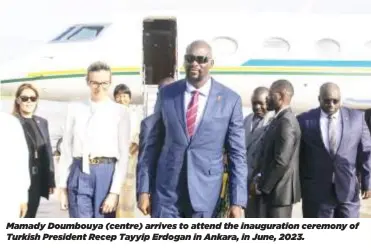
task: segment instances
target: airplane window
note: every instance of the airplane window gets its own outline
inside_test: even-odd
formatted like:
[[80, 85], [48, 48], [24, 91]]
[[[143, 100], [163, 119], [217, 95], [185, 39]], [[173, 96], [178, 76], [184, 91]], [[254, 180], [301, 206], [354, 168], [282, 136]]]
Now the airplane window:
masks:
[[85, 40], [92, 39], [96, 38], [103, 29], [105, 27], [101, 26], [88, 26], [90, 27], [84, 26], [86, 27], [82, 27], [74, 33], [67, 38], [68, 40], [73, 41]]
[[289, 52], [290, 48], [290, 46], [289, 42], [282, 38], [277, 37], [273, 37], [264, 41], [262, 49], [262, 55], [270, 57], [278, 57], [283, 55]]
[[51, 41], [58, 41], [60, 40], [68, 34], [77, 27], [73, 26], [71, 27], [70, 27], [56, 38]]
[[316, 47], [319, 54], [319, 55], [327, 57], [332, 56], [334, 56], [340, 53], [340, 45], [336, 40], [330, 39], [322, 39], [317, 42], [317, 46]]
[[221, 36], [213, 39], [211, 43], [215, 57], [232, 55], [233, 54], [237, 51], [238, 47], [237, 41], [232, 38], [228, 37]]
[[74, 26], [69, 28], [56, 38], [52, 40], [52, 42], [69, 41], [73, 41], [90, 40], [95, 39], [102, 31], [105, 27], [104, 25], [84, 26], [79, 26], [81, 25], [77, 26]]

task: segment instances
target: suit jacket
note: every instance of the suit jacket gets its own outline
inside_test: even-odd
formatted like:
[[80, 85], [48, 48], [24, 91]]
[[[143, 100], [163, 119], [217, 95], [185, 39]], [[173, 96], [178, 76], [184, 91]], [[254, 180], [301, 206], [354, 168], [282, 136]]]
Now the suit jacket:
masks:
[[[161, 89], [158, 98], [159, 103], [155, 115], [156, 122], [153, 126], [148, 137], [144, 156], [146, 161], [157, 161], [156, 181], [153, 189], [144, 189], [150, 179], [141, 176], [139, 184], [140, 191], [153, 191], [152, 200], [153, 211], [152, 216], [159, 216], [164, 206], [175, 206], [178, 199], [185, 196], [179, 194], [178, 187], [188, 187], [189, 197], [193, 210], [199, 212], [208, 211], [212, 212], [215, 208], [220, 197], [224, 169], [223, 158], [223, 146], [228, 154], [230, 171], [229, 178], [229, 187], [231, 204], [246, 207], [247, 203], [247, 171], [245, 149], [242, 108], [241, 98], [233, 91], [212, 79], [210, 91], [203, 115], [192, 139], [187, 135], [185, 118], [184, 95], [186, 88], [186, 80], [180, 80]], [[187, 185], [180, 185], [179, 180], [181, 173], [187, 177]], [[154, 151], [156, 144], [160, 141], [163, 145], [160, 152]], [[186, 165], [186, 171], [182, 172], [182, 165]]]
[[254, 130], [252, 128], [254, 113], [247, 116], [244, 121], [245, 137], [246, 151], [246, 155], [249, 174], [248, 176], [249, 182], [252, 177], [253, 172], [257, 167], [257, 159], [260, 153], [261, 144], [266, 130], [267, 130], [267, 126], [274, 117], [274, 111], [267, 113]]
[[[148, 158], [152, 158], [155, 156], [145, 156], [145, 151], [149, 149], [147, 149], [147, 143], [148, 137], [152, 129], [156, 127], [156, 121], [158, 117], [155, 113], [143, 119], [140, 126], [139, 143], [138, 161], [137, 168], [137, 198], [140, 193], [146, 193], [153, 194], [149, 190], [154, 188], [154, 184], [155, 180], [157, 163], [158, 157], [154, 160], [148, 160]], [[162, 148], [161, 139], [158, 143], [153, 145], [150, 149], [155, 154], [159, 154]]]
[[259, 170], [261, 174], [261, 177], [258, 183], [258, 187], [265, 195], [267, 200], [271, 205], [278, 206], [285, 206], [293, 204], [300, 201], [301, 197], [299, 174], [299, 156], [301, 133], [298, 122], [290, 107], [279, 113], [272, 121], [265, 135], [262, 147], [262, 153], [259, 162]]
[[370, 179], [371, 163], [370, 159], [371, 145], [370, 134], [364, 119], [364, 114], [360, 111], [341, 107], [340, 112], [342, 120], [342, 133], [340, 143], [336, 154], [333, 158], [326, 149], [322, 139], [320, 124], [320, 116], [321, 112], [320, 108], [316, 108], [298, 116], [298, 118], [302, 132], [301, 171], [301, 177], [303, 193], [303, 199], [318, 201], [323, 201], [330, 198], [333, 191], [332, 180], [334, 173], [335, 179], [334, 183], [337, 199], [341, 202], [351, 201], [358, 197], [360, 186], [357, 176], [357, 170], [361, 175], [361, 182], [364, 190], [370, 189]]
[[[46, 145], [45, 150], [44, 156], [40, 156], [42, 167], [47, 168], [46, 173], [44, 176], [45, 180], [41, 180], [40, 195], [48, 199], [49, 197], [49, 188], [55, 188], [55, 179], [54, 166], [54, 162], [50, 137], [48, 125], [48, 121], [41, 117], [34, 115], [33, 118], [37, 126]], [[30, 134], [23, 128], [26, 138], [28, 147], [30, 152], [29, 157], [30, 177], [31, 175], [31, 168], [35, 159], [34, 154], [33, 144], [29, 140], [28, 138]], [[24, 122], [22, 118], [19, 119], [23, 127], [24, 126]]]
[[365, 112], [365, 121], [367, 125], [370, 132], [371, 132], [371, 109], [367, 109]]

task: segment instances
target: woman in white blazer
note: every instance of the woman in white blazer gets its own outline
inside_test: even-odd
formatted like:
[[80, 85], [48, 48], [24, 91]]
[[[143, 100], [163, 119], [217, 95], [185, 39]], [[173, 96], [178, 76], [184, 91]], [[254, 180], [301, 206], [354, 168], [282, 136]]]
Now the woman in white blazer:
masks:
[[25, 216], [27, 211], [28, 191], [30, 186], [29, 165], [29, 153], [24, 133], [21, 125], [18, 119], [8, 113], [0, 112], [0, 121], [1, 125], [0, 132], [0, 154], [1, 166], [4, 168], [2, 173], [0, 173], [1, 195], [2, 199], [3, 199], [0, 210], [0, 219], [11, 219]]

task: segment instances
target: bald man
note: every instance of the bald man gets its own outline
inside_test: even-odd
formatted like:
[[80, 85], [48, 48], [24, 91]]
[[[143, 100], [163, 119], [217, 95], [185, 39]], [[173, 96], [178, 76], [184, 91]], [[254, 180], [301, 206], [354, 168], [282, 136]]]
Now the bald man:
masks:
[[[320, 107], [309, 111], [298, 116], [302, 132], [301, 153], [301, 176], [303, 204], [303, 216], [309, 218], [355, 218], [359, 217], [360, 204], [359, 194], [361, 190], [364, 199], [370, 198], [371, 194], [370, 189], [371, 184], [370, 179], [371, 163], [370, 159], [371, 145], [370, 134], [364, 119], [364, 114], [359, 111], [341, 107], [341, 93], [339, 87], [333, 83], [326, 83], [321, 86], [319, 96], [319, 101]], [[358, 173], [360, 176], [360, 183], [357, 177]]]
[[291, 218], [293, 204], [300, 201], [301, 198], [299, 176], [299, 148], [301, 136], [300, 128], [296, 118], [290, 107], [291, 100], [294, 94], [294, 90], [292, 84], [286, 80], [278, 80], [272, 84], [269, 91], [268, 104], [268, 110], [275, 110], [275, 115], [265, 135], [262, 146], [262, 152], [258, 164], [257, 174], [253, 175], [255, 183], [255, 193], [261, 197], [261, 205], [258, 211], [258, 217], [263, 218]]
[[[245, 118], [244, 123], [245, 135], [246, 151], [248, 171], [249, 171], [248, 180], [250, 185], [253, 173], [253, 172], [257, 167], [257, 160], [260, 153], [261, 143], [268, 126], [274, 115], [274, 111], [268, 111], [267, 106], [267, 102], [269, 91], [269, 89], [265, 87], [257, 87], [254, 91], [251, 98], [251, 104], [253, 112]], [[257, 218], [256, 212], [257, 202], [261, 199], [258, 199], [252, 191], [249, 195], [249, 201], [247, 210], [245, 213], [247, 217], [252, 218]]]
[[[158, 98], [158, 106], [155, 111], [156, 121], [149, 133], [142, 163], [138, 172], [139, 188], [139, 208], [145, 213], [151, 212], [151, 217], [164, 218], [206, 218], [215, 217], [220, 197], [224, 169], [223, 158], [223, 148], [225, 148], [229, 158], [229, 163], [230, 217], [242, 217], [243, 211], [247, 204], [247, 168], [245, 160], [245, 135], [243, 125], [242, 102], [240, 96], [235, 92], [219, 83], [209, 75], [209, 71], [214, 64], [211, 47], [204, 41], [195, 41], [188, 46], [184, 58], [185, 62], [186, 78], [173, 83], [161, 89]], [[162, 149], [158, 149], [158, 144], [162, 144]]]

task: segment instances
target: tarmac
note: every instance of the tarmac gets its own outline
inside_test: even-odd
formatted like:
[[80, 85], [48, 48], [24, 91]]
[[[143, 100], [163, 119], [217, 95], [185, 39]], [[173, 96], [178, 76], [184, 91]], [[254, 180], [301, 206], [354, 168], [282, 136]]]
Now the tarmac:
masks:
[[[59, 202], [57, 196], [58, 195], [52, 195], [49, 201], [44, 199], [41, 200], [41, 203], [36, 218], [68, 218], [68, 211], [62, 211], [60, 208]], [[362, 201], [361, 214], [361, 218], [371, 218], [371, 199], [364, 201]], [[301, 203], [299, 203], [294, 206], [292, 218], [302, 218], [301, 205]], [[135, 211], [135, 218], [145, 218], [150, 216], [143, 216], [140, 211], [136, 208]]]

